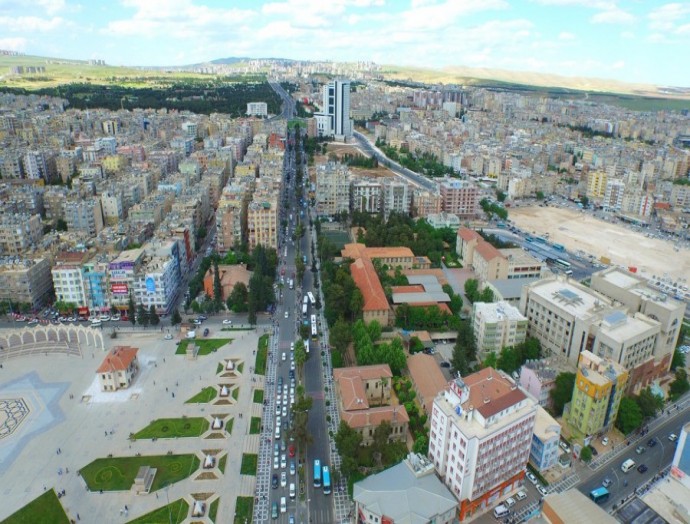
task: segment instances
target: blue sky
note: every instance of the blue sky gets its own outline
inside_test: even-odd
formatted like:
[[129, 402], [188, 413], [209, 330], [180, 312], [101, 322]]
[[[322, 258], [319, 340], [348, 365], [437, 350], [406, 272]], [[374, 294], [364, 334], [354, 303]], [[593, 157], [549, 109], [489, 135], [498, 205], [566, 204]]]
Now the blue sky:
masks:
[[690, 1], [615, 0], [273, 0], [0, 0], [0, 49], [11, 49], [37, 55], [79, 59], [100, 58], [113, 65], [181, 65], [232, 56], [265, 57], [343, 61], [372, 60], [376, 63], [436, 67], [459, 65], [615, 79], [626, 81], [690, 87]]

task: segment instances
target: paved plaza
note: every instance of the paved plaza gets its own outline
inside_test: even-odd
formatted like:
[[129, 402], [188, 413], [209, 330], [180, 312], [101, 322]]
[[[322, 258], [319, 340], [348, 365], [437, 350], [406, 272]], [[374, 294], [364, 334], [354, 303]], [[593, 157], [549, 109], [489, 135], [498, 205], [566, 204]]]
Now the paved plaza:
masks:
[[[255, 496], [255, 477], [239, 475], [242, 453], [259, 453], [259, 435], [249, 435], [250, 417], [261, 417], [262, 405], [253, 403], [253, 389], [263, 389], [263, 378], [252, 374], [259, 333], [252, 331], [214, 332], [218, 338], [233, 338], [232, 343], [211, 354], [190, 361], [183, 355], [176, 355], [176, 340], [165, 341], [161, 333], [120, 333], [117, 339], [106, 338], [106, 351], [117, 344], [139, 347], [140, 372], [131, 388], [113, 393], [101, 393], [95, 373], [106, 352], [82, 344], [81, 355], [40, 353], [5, 360], [0, 371], [0, 478], [4, 479], [0, 491], [4, 501], [0, 516], [0, 521], [49, 489], [66, 490], [61, 500], [69, 518], [89, 522], [126, 522], [177, 499], [184, 498], [192, 506], [195, 494], [206, 499], [207, 507], [220, 496], [216, 522], [232, 522], [236, 496]], [[156, 493], [137, 495], [129, 491], [107, 493], [89, 492], [77, 471], [95, 459], [109, 456], [164, 455], [170, 452], [175, 454], [192, 453], [202, 459], [209, 452], [216, 456], [216, 467], [210, 470], [200, 469], [188, 478]], [[231, 436], [211, 429], [198, 438], [164, 439], [130, 441], [129, 436], [159, 418], [184, 417], [208, 417], [209, 423], [217, 416], [233, 424]], [[209, 385], [219, 389], [226, 384], [229, 391], [239, 388], [238, 398], [218, 396], [209, 404], [184, 404], [187, 400]], [[219, 459], [227, 453], [225, 475], [217, 467]], [[236, 367], [231, 373], [225, 369], [226, 360], [232, 360]], [[195, 518], [193, 522], [211, 522], [208, 518]]]

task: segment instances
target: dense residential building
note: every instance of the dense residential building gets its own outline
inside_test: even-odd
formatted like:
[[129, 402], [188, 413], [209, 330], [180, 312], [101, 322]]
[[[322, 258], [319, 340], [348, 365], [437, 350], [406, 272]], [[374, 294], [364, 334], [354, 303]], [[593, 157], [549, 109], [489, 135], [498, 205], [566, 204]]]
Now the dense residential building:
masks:
[[253, 201], [248, 204], [247, 209], [247, 241], [250, 251], [259, 244], [269, 248], [277, 249], [278, 245], [278, 200], [276, 194], [268, 198], [263, 198], [255, 193]]
[[42, 238], [43, 233], [40, 215], [32, 215], [25, 213], [0, 213], [0, 255], [20, 255], [37, 246]]
[[352, 137], [353, 127], [352, 121], [350, 117], [350, 81], [335, 80], [323, 86], [323, 99], [321, 111], [314, 114], [317, 124], [318, 134], [321, 136], [332, 136], [337, 140], [346, 141]]
[[362, 444], [367, 445], [372, 444], [375, 429], [385, 420], [393, 427], [389, 441], [406, 441], [409, 419], [404, 405], [391, 404], [392, 378], [392, 373], [387, 363], [377, 365], [363, 366], [334, 369], [333, 376], [339, 403], [340, 418], [351, 428], [359, 432], [363, 436]]
[[124, 251], [117, 257], [109, 263], [108, 272], [108, 280], [110, 288], [111, 300], [112, 305], [123, 311], [127, 311], [130, 294], [133, 296], [134, 290], [134, 283], [144, 258], [144, 250], [140, 248]]
[[411, 453], [400, 463], [379, 473], [370, 476], [354, 484], [353, 497], [358, 522], [362, 524], [408, 523], [423, 524], [450, 524], [456, 521], [457, 502], [446, 486], [435, 476], [433, 464], [423, 456]]
[[456, 215], [460, 218], [474, 218], [478, 214], [479, 208], [479, 188], [471, 182], [462, 180], [448, 179], [439, 184], [441, 205], [441, 210], [447, 213], [451, 213]]
[[542, 473], [557, 465], [560, 453], [559, 442], [560, 444], [561, 426], [543, 407], [539, 406], [537, 409], [536, 418], [530, 451], [530, 462], [535, 469]]
[[96, 372], [102, 391], [113, 392], [122, 389], [126, 389], [130, 387], [139, 370], [139, 364], [137, 356], [138, 348], [123, 346], [115, 346], [107, 355], [99, 367]]
[[380, 213], [382, 209], [382, 202], [383, 192], [382, 185], [378, 180], [374, 180], [363, 178], [356, 178], [351, 181], [350, 192], [350, 208], [352, 212], [358, 212], [374, 214]]
[[393, 213], [409, 215], [410, 211], [410, 193], [409, 186], [406, 182], [391, 178], [383, 179], [381, 198], [381, 208], [386, 219]]
[[328, 217], [349, 211], [350, 177], [349, 168], [345, 165], [331, 162], [322, 165], [318, 165], [315, 170], [316, 190], [315, 198], [316, 200], [316, 212], [318, 216], [324, 216]]
[[37, 309], [46, 304], [53, 289], [53, 284], [51, 274], [51, 265], [47, 258], [32, 259], [28, 258], [11, 258], [7, 259], [0, 259], [0, 300], [16, 305], [21, 304], [29, 304], [32, 309]]
[[492, 352], [499, 352], [505, 347], [512, 347], [525, 341], [528, 321], [516, 307], [512, 306], [506, 302], [499, 302], [489, 303], [475, 302], [472, 309], [473, 329], [477, 350], [482, 356]]
[[64, 209], [64, 219], [67, 224], [68, 231], [84, 233], [89, 236], [96, 236], [104, 228], [104, 222], [102, 209], [100, 199], [93, 198], [89, 199], [82, 199], [65, 202]]
[[623, 397], [628, 379], [628, 373], [624, 367], [608, 359], [599, 357], [591, 352], [584, 350], [580, 354], [572, 399], [564, 411], [564, 420], [582, 436], [587, 436], [599, 434], [611, 428], [617, 418], [620, 401]]
[[555, 386], [555, 380], [558, 372], [555, 368], [551, 367], [548, 359], [540, 359], [536, 360], [528, 360], [520, 367], [519, 386], [537, 400], [539, 405], [545, 408], [551, 405], [550, 393]]
[[453, 380], [446, 391], [438, 395], [434, 401], [430, 424], [429, 457], [434, 463], [437, 473], [460, 502], [459, 516], [461, 520], [488, 510], [498, 497], [520, 487], [529, 457], [537, 411], [536, 404], [503, 373], [488, 367], [466, 377]]

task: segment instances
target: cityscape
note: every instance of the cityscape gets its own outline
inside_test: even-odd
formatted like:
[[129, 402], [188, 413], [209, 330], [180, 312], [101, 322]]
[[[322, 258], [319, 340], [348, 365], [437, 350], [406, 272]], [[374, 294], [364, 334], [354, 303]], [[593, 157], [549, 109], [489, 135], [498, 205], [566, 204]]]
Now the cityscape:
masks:
[[[690, 93], [665, 82], [617, 91], [476, 77], [432, 77], [430, 71], [389, 67], [374, 42], [371, 56], [337, 58], [231, 58], [172, 64], [113, 66], [107, 58], [39, 57], [27, 43], [0, 37], [0, 141], [0, 477], [3, 523], [197, 523], [368, 524], [423, 523], [690, 523]], [[649, 15], [653, 29], [685, 34], [658, 13], [682, 17], [689, 12], [669, 4]], [[635, 10], [625, 13], [614, 5], [594, 8], [593, 25], [613, 15], [632, 24], [643, 17]], [[338, 12], [375, 15], [384, 2], [355, 2]], [[436, 2], [412, 2], [412, 11], [435, 13]], [[282, 4], [262, 4], [266, 17], [283, 12]], [[66, 3], [40, 2], [48, 15]], [[248, 15], [252, 8], [238, 5], [231, 16]], [[303, 49], [286, 41], [285, 57]], [[225, 21], [229, 10], [205, 7]], [[203, 9], [188, 17], [201, 25]]]

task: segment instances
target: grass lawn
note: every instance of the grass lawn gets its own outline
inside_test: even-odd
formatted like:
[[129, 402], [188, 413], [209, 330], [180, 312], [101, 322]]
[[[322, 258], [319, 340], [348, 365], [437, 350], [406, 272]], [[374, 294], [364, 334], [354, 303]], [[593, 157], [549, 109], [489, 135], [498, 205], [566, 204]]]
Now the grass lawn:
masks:
[[261, 418], [257, 417], [252, 417], [250, 421], [250, 434], [258, 434], [260, 433], [261, 423]]
[[167, 505], [157, 509], [138, 518], [127, 523], [130, 524], [178, 524], [184, 521], [187, 517], [189, 513], [189, 504], [182, 498]]
[[260, 389], [256, 389], [253, 393], [253, 402], [256, 403], [262, 404], [264, 399], [264, 391]]
[[221, 373], [224, 369], [224, 365], [222, 363], [218, 363], [216, 373], [217, 374]]
[[199, 348], [198, 355], [202, 356], [207, 355], [215, 351], [224, 345], [232, 342], [232, 339], [193, 339], [195, 340], [183, 339], [177, 347], [176, 354], [185, 355], [188, 344], [191, 342], [195, 343]]
[[147, 426], [133, 435], [135, 439], [170, 438], [176, 438], [195, 437], [199, 436], [208, 430], [210, 425], [209, 421], [202, 417], [193, 417], [189, 418], [177, 418], [157, 419], [153, 421]]
[[85, 466], [80, 470], [82, 477], [91, 491], [125, 491], [130, 489], [141, 466], [149, 466], [157, 469], [155, 478], [151, 490], [155, 491], [166, 485], [174, 483], [186, 478], [199, 468], [200, 464], [199, 458], [192, 454], [183, 455], [167, 455], [128, 457], [117, 457], [97, 459]]
[[220, 458], [218, 465], [219, 470], [224, 474], [227, 461], [227, 453]]
[[210, 505], [208, 515], [211, 521], [215, 523], [216, 521], [219, 503], [219, 498], [215, 499]]
[[242, 460], [240, 474], [245, 475], [256, 475], [258, 459], [258, 454], [242, 454]]
[[233, 399], [237, 401], [239, 396], [239, 392], [240, 388], [238, 387], [234, 389], [233, 389], [231, 394], [233, 398]]
[[247, 522], [252, 522], [253, 518], [253, 507], [254, 501], [253, 497], [240, 496], [242, 497], [237, 497], [236, 502], [234, 524], [244, 524]]
[[238, 372], [241, 373], [243, 372], [244, 366], [244, 362], [241, 362], [237, 367]]
[[54, 490], [50, 489], [4, 520], [2, 524], [34, 524], [38, 523], [63, 524], [69, 524], [69, 520]]
[[210, 386], [205, 388], [200, 392], [195, 395], [186, 401], [185, 403], [207, 403], [211, 401], [216, 398], [217, 394], [216, 388]]
[[232, 432], [232, 431], [234, 423], [234, 418], [231, 418], [226, 422], [225, 427], [226, 432], [229, 436]]
[[267, 359], [269, 335], [266, 334], [261, 336], [258, 342], [258, 345], [254, 368], [257, 375], [265, 375]]

